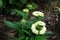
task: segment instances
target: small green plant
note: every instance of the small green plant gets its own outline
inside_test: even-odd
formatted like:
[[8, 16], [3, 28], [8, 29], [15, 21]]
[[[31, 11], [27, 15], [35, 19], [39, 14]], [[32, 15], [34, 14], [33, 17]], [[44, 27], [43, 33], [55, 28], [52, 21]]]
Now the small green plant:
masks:
[[[17, 39], [16, 37], [10, 40], [47, 40], [48, 36], [49, 37], [51, 33], [50, 31], [49, 33], [46, 27], [46, 23], [44, 21], [43, 23], [44, 13], [39, 11], [35, 11], [34, 10], [38, 8], [38, 5], [32, 0], [30, 1], [32, 2], [28, 2], [28, 0], [16, 0], [18, 1], [14, 0], [5, 0], [7, 1], [3, 0], [0, 0], [0, 8], [4, 9], [5, 12], [13, 16], [13, 15], [18, 16], [22, 16], [22, 19], [21, 20], [17, 22], [13, 22], [5, 20], [4, 21], [5, 25], [7, 25], [7, 27], [15, 29], [18, 34], [19, 31], [20, 36], [19, 34]], [[33, 11], [35, 12], [32, 12], [32, 14], [33, 16], [29, 18], [29, 15], [31, 11]]]
[[[13, 23], [9, 21], [4, 21], [4, 22], [7, 26], [16, 30], [20, 32], [18, 33], [22, 35], [18, 35], [20, 36], [17, 38], [13, 38], [13, 40], [48, 40], [46, 39], [50, 36], [48, 30], [47, 32], [46, 23], [42, 21], [44, 17], [44, 13], [43, 13], [39, 11], [35, 11], [31, 14], [34, 15], [34, 18], [30, 19], [27, 19], [28, 15], [30, 14], [26, 13], [23, 13], [25, 14], [21, 16], [23, 16], [22, 20], [18, 21], [20, 22], [15, 22]], [[27, 16], [24, 15], [28, 14]], [[24, 10], [23, 12], [25, 12]], [[23, 14], [22, 12], [21, 14]], [[41, 17], [41, 18], [40, 19], [40, 17]], [[50, 31], [50, 33], [51, 33], [51, 32]]]

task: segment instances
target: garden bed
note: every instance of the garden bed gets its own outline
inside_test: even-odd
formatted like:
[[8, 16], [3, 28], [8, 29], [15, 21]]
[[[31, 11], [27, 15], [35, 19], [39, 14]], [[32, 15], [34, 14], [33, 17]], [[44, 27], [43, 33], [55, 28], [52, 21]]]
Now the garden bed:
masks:
[[[54, 6], [50, 5], [47, 1], [47, 4], [45, 1], [42, 5], [42, 2], [40, 6], [39, 2], [36, 2], [38, 6], [38, 8], [34, 10], [31, 11], [30, 9], [29, 15], [30, 14], [28, 19], [33, 18], [32, 12], [36, 10], [36, 11], [40, 11], [44, 13], [44, 15], [45, 15], [43, 20], [46, 24], [47, 30], [51, 31], [52, 33], [52, 35], [46, 39], [49, 40], [60, 40], [60, 36], [59, 32], [60, 34], [59, 29], [60, 28], [58, 22], [58, 12], [54, 11], [55, 10]], [[13, 8], [12, 6], [10, 10], [9, 9], [10, 7], [9, 8], [10, 5], [7, 6], [9, 7], [5, 9], [3, 8], [0, 13], [0, 40], [9, 40], [16, 37], [17, 38], [18, 38], [20, 34], [18, 33], [20, 32], [16, 32], [16, 30], [12, 28], [7, 27], [7, 25], [3, 22], [4, 20], [12, 22], [19, 22], [22, 18], [22, 16], [16, 16], [16, 14], [12, 15], [8, 12], [5, 11], [8, 10], [9, 11], [11, 11], [12, 7], [13, 9], [14, 7], [15, 6], [15, 8], [18, 7], [17, 9], [21, 7], [15, 5], [13, 5]], [[28, 36], [30, 35], [25, 35], [25, 34], [23, 35]], [[24, 8], [26, 7], [22, 7], [22, 9]], [[53, 4], [55, 2], [54, 0]], [[34, 33], [33, 35], [35, 35]], [[32, 38], [31, 40], [33, 40]], [[50, 1], [50, 3], [51, 3], [51, 2]], [[23, 6], [24, 6], [24, 5], [23, 4]], [[45, 5], [45, 6], [44, 7], [44, 5]], [[23, 38], [23, 40], [24, 40], [24, 39]]]

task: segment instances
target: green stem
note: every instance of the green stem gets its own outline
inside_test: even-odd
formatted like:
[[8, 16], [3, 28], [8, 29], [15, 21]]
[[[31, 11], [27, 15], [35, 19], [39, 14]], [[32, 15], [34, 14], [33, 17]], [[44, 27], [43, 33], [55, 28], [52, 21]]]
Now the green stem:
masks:
[[22, 37], [24, 34], [23, 29], [24, 31], [24, 26], [22, 24]]

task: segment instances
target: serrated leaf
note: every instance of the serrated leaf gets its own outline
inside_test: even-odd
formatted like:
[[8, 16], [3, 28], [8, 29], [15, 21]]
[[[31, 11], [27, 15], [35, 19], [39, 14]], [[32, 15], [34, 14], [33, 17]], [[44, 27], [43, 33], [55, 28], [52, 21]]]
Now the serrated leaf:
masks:
[[8, 27], [16, 29], [17, 27], [17, 25], [16, 24], [9, 21], [4, 21], [5, 25], [9, 26]]

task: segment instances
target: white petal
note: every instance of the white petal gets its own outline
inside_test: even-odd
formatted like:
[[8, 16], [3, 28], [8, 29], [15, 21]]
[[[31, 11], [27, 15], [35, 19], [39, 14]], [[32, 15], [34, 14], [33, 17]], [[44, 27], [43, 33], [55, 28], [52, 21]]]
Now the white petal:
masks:
[[43, 27], [41, 31], [40, 30], [40, 34], [44, 34], [46, 31], [46, 27]]
[[32, 14], [35, 16], [39, 16], [44, 17], [44, 13], [39, 11], [34, 11]]
[[38, 34], [38, 30], [36, 30], [36, 25], [34, 23], [31, 28], [32, 32], [36, 34]]

